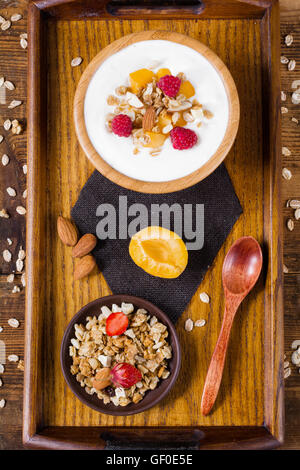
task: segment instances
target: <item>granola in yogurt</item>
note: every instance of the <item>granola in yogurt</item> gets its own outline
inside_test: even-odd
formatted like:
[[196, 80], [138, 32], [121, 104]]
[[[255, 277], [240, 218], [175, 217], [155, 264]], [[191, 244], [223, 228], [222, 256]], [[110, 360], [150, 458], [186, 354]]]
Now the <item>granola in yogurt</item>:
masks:
[[115, 304], [110, 308], [102, 306], [100, 316], [86, 317], [86, 324], [74, 324], [75, 335], [71, 340], [69, 353], [72, 358], [71, 373], [85, 390], [88, 395], [96, 394], [105, 404], [112, 403], [116, 406], [123, 406], [141, 401], [149, 390], [154, 390], [162, 380], [166, 379], [170, 374], [168, 363], [172, 356], [172, 349], [168, 341], [168, 331], [166, 326], [144, 309], [135, 309], [133, 304], [122, 303], [121, 307]]

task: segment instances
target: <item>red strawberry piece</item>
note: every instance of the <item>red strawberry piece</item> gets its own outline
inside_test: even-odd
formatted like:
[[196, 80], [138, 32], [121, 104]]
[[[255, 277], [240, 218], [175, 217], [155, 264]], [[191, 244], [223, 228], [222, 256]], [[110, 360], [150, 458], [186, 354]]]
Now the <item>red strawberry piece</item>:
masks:
[[198, 138], [196, 133], [192, 130], [182, 127], [176, 127], [171, 130], [170, 135], [171, 140], [173, 147], [174, 148], [180, 150], [188, 149], [193, 147], [197, 142]]
[[142, 379], [142, 375], [140, 371], [129, 363], [120, 363], [115, 365], [111, 371], [111, 379], [115, 386], [119, 386], [125, 388], [129, 388], [138, 382]]
[[129, 116], [128, 116], [124, 114], [119, 114], [114, 117], [111, 122], [111, 126], [112, 132], [121, 137], [128, 137], [131, 135], [132, 129], [132, 122]]
[[171, 97], [175, 97], [178, 93], [180, 88], [181, 82], [181, 80], [177, 77], [170, 75], [166, 75], [162, 77], [161, 77], [157, 84], [158, 87], [162, 90], [165, 95]]
[[106, 320], [106, 332], [108, 336], [115, 336], [123, 334], [126, 330], [128, 326], [128, 319], [126, 315], [122, 312], [114, 312], [110, 314]]

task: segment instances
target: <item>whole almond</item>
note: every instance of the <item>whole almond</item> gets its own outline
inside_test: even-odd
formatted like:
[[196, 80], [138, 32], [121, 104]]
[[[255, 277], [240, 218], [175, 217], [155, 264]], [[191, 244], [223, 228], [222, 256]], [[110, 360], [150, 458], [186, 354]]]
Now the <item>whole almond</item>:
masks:
[[96, 264], [94, 257], [91, 255], [86, 255], [79, 260], [75, 268], [74, 275], [74, 280], [78, 280], [88, 275], [94, 268]]
[[97, 243], [97, 238], [92, 234], [87, 233], [80, 238], [77, 244], [73, 247], [72, 252], [72, 256], [74, 257], [78, 257], [80, 258], [90, 253], [95, 247]]
[[59, 237], [64, 244], [68, 246], [75, 246], [77, 242], [78, 238], [78, 235], [77, 230], [73, 223], [69, 220], [61, 216], [59, 216], [57, 220], [57, 229]]
[[154, 126], [156, 116], [154, 108], [151, 106], [149, 107], [148, 107], [145, 114], [143, 118], [142, 124], [144, 132], [145, 131], [151, 131]]
[[98, 371], [94, 378], [92, 380], [92, 384], [95, 389], [99, 391], [105, 388], [111, 384], [111, 373], [110, 368], [102, 368], [102, 369]]

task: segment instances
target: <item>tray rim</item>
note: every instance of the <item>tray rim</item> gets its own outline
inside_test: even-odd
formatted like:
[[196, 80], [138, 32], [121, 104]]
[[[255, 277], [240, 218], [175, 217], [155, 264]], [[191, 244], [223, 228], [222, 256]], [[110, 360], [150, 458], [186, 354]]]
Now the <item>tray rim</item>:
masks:
[[[265, 307], [269, 312], [265, 322], [265, 363], [269, 364], [269, 368], [265, 368], [264, 406], [265, 413], [263, 426], [233, 426], [223, 427], [203, 426], [184, 428], [197, 449], [266, 449], [278, 447], [283, 441], [284, 427], [283, 404], [283, 323], [282, 294], [282, 226], [280, 214], [280, 170], [281, 166], [280, 147], [280, 114], [278, 110], [280, 90], [279, 67], [280, 44], [279, 25], [279, 0], [206, 0], [205, 4], [206, 8], [200, 18], [261, 18], [262, 33], [266, 36], [262, 49], [264, 65], [263, 84], [271, 85], [269, 94], [266, 98], [269, 108], [268, 116], [272, 119], [264, 119], [264, 130], [268, 138], [264, 139], [264, 150], [269, 152], [273, 165], [265, 164], [264, 177], [268, 184], [264, 184], [264, 200], [269, 202], [264, 220], [264, 240], [269, 243], [270, 258], [273, 264], [266, 274], [265, 297]], [[104, 438], [99, 436], [99, 431], [111, 433], [114, 428], [90, 427], [94, 437], [89, 442], [81, 440], [78, 436], [78, 428], [66, 427], [45, 427], [42, 423], [42, 410], [37, 398], [41, 384], [38, 369], [41, 353], [39, 332], [41, 328], [41, 319], [39, 313], [39, 292], [43, 281], [37, 276], [44, 263], [38, 256], [39, 243], [44, 227], [38, 229], [40, 209], [37, 196], [40, 192], [39, 177], [43, 170], [37, 157], [43, 150], [44, 125], [40, 120], [39, 111], [42, 105], [44, 84], [39, 74], [40, 64], [43, 59], [41, 39], [41, 31], [43, 18], [50, 15], [62, 19], [81, 18], [84, 11], [83, 0], [75, 2], [79, 9], [72, 10], [75, 0], [38, 0], [30, 2], [28, 10], [28, 30], [30, 35], [28, 69], [28, 184], [29, 188], [27, 226], [27, 276], [25, 330], [25, 355], [23, 429], [23, 442], [26, 447], [37, 449], [104, 449], [107, 442]], [[150, 442], [162, 429], [168, 434], [173, 432], [172, 442], [177, 428], [153, 428], [147, 428], [143, 434], [146, 443], [150, 436]], [[94, 0], [89, 0], [93, 12], [92, 17], [104, 12], [107, 0], [103, 0], [100, 5]], [[161, 18], [162, 13], [173, 18], [179, 17], [177, 12], [161, 9], [153, 15]], [[209, 435], [203, 439], [191, 434], [198, 429]], [[137, 12], [126, 11], [122, 17], [131, 19]], [[139, 10], [143, 18], [149, 17], [149, 11]], [[224, 5], [234, 9], [230, 13], [223, 9]], [[185, 18], [195, 17], [195, 13], [187, 14]], [[113, 18], [108, 13], [100, 18]], [[212, 428], [217, 434], [211, 437]], [[157, 441], [157, 449], [162, 441]], [[122, 428], [117, 428], [122, 435]], [[240, 432], [240, 437], [235, 432]]]

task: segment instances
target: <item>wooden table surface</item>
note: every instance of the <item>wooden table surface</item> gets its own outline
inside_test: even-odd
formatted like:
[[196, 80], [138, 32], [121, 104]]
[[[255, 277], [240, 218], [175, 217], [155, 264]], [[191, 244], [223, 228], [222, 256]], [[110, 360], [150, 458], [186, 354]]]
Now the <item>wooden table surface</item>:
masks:
[[[16, 13], [21, 13], [23, 17], [20, 21], [16, 22], [6, 31], [0, 30], [0, 74], [15, 84], [15, 90], [11, 91], [2, 87], [0, 91], [0, 133], [5, 137], [0, 146], [0, 157], [5, 152], [10, 158], [10, 164], [5, 168], [0, 164], [0, 210], [5, 207], [12, 216], [8, 219], [0, 219], [0, 253], [8, 247], [7, 238], [11, 239], [13, 243], [9, 248], [15, 261], [20, 246], [25, 247], [25, 216], [16, 213], [16, 206], [27, 204], [22, 195], [26, 187], [26, 177], [23, 171], [23, 166], [26, 162], [26, 81], [27, 51], [20, 47], [20, 34], [26, 32], [27, 0], [8, 1], [0, 0], [0, 15], [7, 18]], [[300, 240], [300, 221], [295, 223], [295, 229], [291, 232], [286, 229], [286, 221], [292, 214], [292, 210], [285, 207], [287, 199], [300, 199], [300, 105], [291, 104], [291, 82], [300, 78], [300, 0], [281, 0], [281, 33], [282, 55], [296, 60], [296, 69], [288, 72], [286, 65], [281, 65], [282, 90], [287, 92], [287, 101], [281, 105], [288, 108], [288, 112], [282, 116], [282, 144], [291, 151], [290, 157], [283, 156], [283, 166], [291, 170], [293, 177], [289, 180], [282, 179], [282, 214], [284, 227], [284, 262], [289, 272], [284, 275], [285, 313], [285, 344], [286, 360], [290, 361], [292, 340], [300, 339], [300, 254], [298, 254], [298, 244]], [[0, 326], [4, 327], [0, 337], [6, 347], [6, 355], [17, 354], [22, 360], [24, 352], [24, 290], [19, 274], [12, 285], [7, 282], [7, 276], [14, 268], [13, 263], [5, 263], [1, 255], [0, 262]], [[0, 449], [22, 449], [22, 408], [23, 374], [14, 362], [5, 365], [5, 371], [1, 376], [3, 384], [0, 390], [0, 398], [6, 398], [6, 407], [0, 410]], [[292, 374], [285, 380], [285, 404], [286, 412], [285, 443], [280, 449], [300, 449], [300, 376], [297, 368], [292, 365]], [[25, 130], [21, 135], [12, 135], [11, 131], [5, 131], [2, 125], [7, 118], [20, 120]], [[8, 318], [18, 318], [21, 327], [15, 329], [7, 326]], [[23, 101], [22, 105], [14, 109], [7, 109], [7, 104], [14, 99]], [[284, 37], [288, 34], [292, 34], [294, 39], [292, 46], [288, 47], [284, 45]], [[16, 190], [18, 196], [12, 199], [5, 190], [10, 186]], [[12, 294], [12, 288], [15, 284], [20, 287], [20, 292]], [[292, 117], [299, 119], [299, 124], [292, 121]]]

